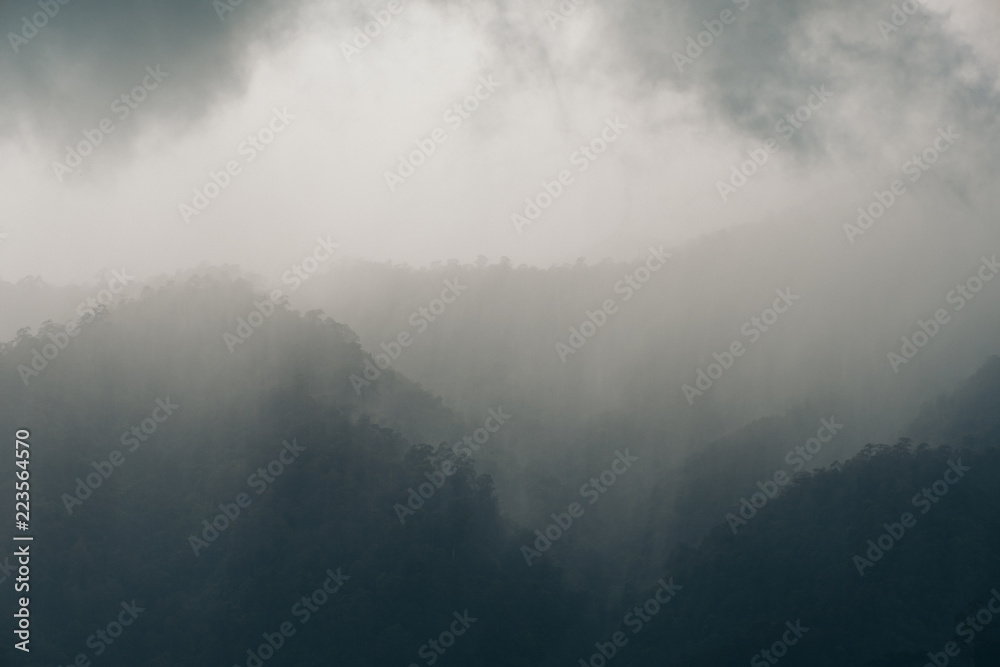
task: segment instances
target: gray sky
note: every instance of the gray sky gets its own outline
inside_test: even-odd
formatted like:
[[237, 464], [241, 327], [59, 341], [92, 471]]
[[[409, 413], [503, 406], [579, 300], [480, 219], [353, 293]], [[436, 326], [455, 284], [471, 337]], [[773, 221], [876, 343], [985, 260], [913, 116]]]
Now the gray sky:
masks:
[[[891, 212], [961, 236], [992, 238], [997, 140], [998, 6], [985, 0], [927, 0], [892, 25], [893, 3], [856, 0], [586, 1], [556, 23], [552, 15], [572, 2], [403, 1], [394, 15], [384, 3], [247, 0], [225, 12], [209, 0], [69, 2], [48, 18], [37, 3], [20, 0], [0, 4], [0, 197], [0, 279], [11, 281], [30, 274], [58, 283], [90, 280], [104, 266], [125, 266], [141, 278], [207, 263], [234, 263], [273, 279], [314, 251], [317, 235], [334, 239], [345, 257], [424, 264], [454, 258], [470, 262], [480, 255], [545, 266], [585, 258], [634, 258], [652, 243], [676, 246], [732, 226], [794, 219], [827, 233], [857, 219], [856, 209], [887, 189], [913, 154], [933, 144], [940, 129], [952, 126], [961, 137], [907, 192]], [[181, 210], [230, 162], [240, 169], [204, 210], [185, 219]], [[720, 193], [719, 181], [763, 149], [768, 160], [739, 188]], [[435, 151], [402, 182], [385, 178], [419, 142]], [[69, 173], [54, 165], [89, 135], [101, 143]], [[345, 50], [372, 15], [381, 11], [385, 26], [355, 53]], [[545, 184], [558, 197], [530, 224], [515, 225], [511, 214], [528, 215], [526, 197], [547, 202]], [[812, 101], [798, 127], [779, 121]], [[607, 139], [606, 151], [590, 160], [577, 151], [593, 140], [596, 152]], [[899, 237], [906, 247], [923, 243], [916, 234]], [[468, 98], [468, 111], [448, 111]], [[813, 90], [831, 93], [822, 103]]]

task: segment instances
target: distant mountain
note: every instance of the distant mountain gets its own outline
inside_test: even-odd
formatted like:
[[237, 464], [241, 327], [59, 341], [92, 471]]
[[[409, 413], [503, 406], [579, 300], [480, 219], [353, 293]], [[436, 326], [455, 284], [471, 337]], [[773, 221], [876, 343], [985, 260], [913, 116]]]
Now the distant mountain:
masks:
[[924, 406], [919, 415], [904, 432], [917, 441], [938, 444], [967, 445], [992, 444], [1000, 441], [1000, 357], [992, 357], [978, 372], [954, 391], [944, 395]]

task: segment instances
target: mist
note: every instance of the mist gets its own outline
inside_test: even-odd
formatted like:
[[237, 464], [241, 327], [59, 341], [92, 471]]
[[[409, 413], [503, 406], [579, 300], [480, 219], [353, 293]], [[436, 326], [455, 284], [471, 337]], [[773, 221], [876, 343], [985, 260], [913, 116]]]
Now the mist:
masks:
[[[145, 594], [149, 625], [106, 647], [109, 664], [266, 663], [258, 639], [289, 664], [326, 664], [333, 655], [355, 664], [663, 664], [775, 664], [917, 666], [947, 654], [958, 664], [986, 664], [1000, 653], [996, 630], [983, 621], [966, 649], [955, 620], [986, 605], [997, 574], [995, 528], [1000, 280], [997, 187], [1000, 8], [984, 1], [684, 0], [611, 2], [490, 0], [79, 2], [18, 0], [0, 5], [0, 175], [5, 209], [0, 221], [0, 378], [3, 428], [33, 452], [31, 479], [42, 539], [59, 548], [38, 556], [36, 656], [52, 664], [99, 656], [82, 621]], [[330, 612], [295, 639], [279, 624], [304, 589], [326, 590]], [[425, 642], [448, 633], [457, 648], [442, 651]], [[817, 629], [798, 637], [795, 619]]]

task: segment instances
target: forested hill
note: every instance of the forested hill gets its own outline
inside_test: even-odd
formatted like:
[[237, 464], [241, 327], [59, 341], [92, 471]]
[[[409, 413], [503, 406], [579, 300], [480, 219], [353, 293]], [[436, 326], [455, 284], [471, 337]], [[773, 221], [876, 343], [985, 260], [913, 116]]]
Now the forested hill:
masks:
[[[685, 468], [673, 518], [681, 526], [697, 524], [690, 516], [710, 518], [697, 500], [729, 520], [716, 526], [697, 548], [677, 547], [660, 567], [687, 585], [663, 623], [636, 649], [636, 666], [672, 658], [680, 664], [742, 664], [783, 636], [785, 623], [799, 621], [810, 630], [780, 661], [789, 665], [858, 665], [868, 667], [922, 667], [954, 640], [960, 654], [948, 657], [950, 665], [1000, 665], [1000, 570], [1000, 435], [996, 427], [1000, 394], [1000, 359], [993, 357], [959, 389], [928, 404], [906, 432], [913, 435], [893, 445], [871, 445], [851, 460], [811, 472], [794, 472], [795, 466], [774, 466], [787, 473], [787, 485], [775, 485], [766, 470], [788, 447], [789, 426], [806, 423], [800, 410], [781, 419], [765, 419], [708, 448]], [[921, 432], [940, 437], [941, 446], [931, 447], [918, 437]], [[732, 486], [727, 495], [712, 490], [727, 486], [710, 480], [712, 471]]]
[[[662, 563], [662, 570], [686, 586], [651, 635], [635, 646], [634, 664], [746, 664], [753, 656], [782, 638], [785, 623], [801, 621], [810, 631], [781, 661], [786, 665], [916, 667], [926, 664], [926, 652], [941, 652], [948, 641], [958, 641], [964, 653], [958, 665], [1000, 664], [1000, 623], [985, 628], [973, 644], [966, 644], [958, 626], [967, 614], [976, 615], [1000, 584], [1000, 485], [1000, 450], [995, 446], [979, 452], [949, 448], [931, 449], [900, 443], [894, 446], [873, 446], [838, 469], [803, 476], [776, 499], [769, 499], [758, 507], [733, 508], [737, 535], [725, 524], [716, 527], [697, 549], [680, 548]], [[975, 653], [981, 662], [965, 661]], [[635, 592], [637, 602], [644, 598], [643, 591]]]
[[[978, 614], [1000, 583], [1000, 446], [989, 410], [1000, 401], [1000, 364], [994, 359], [952, 395], [929, 406], [911, 429], [912, 442], [875, 446], [838, 465], [808, 473], [786, 462], [786, 453], [838, 420], [810, 405], [748, 425], [671, 472], [640, 463], [567, 529], [515, 525], [501, 513], [492, 480], [477, 469], [478, 461], [441, 444], [459, 442], [487, 422], [458, 419], [435, 397], [389, 368], [376, 374], [351, 331], [320, 312], [301, 314], [273, 304], [242, 281], [200, 278], [154, 290], [72, 327], [49, 323], [0, 349], [0, 416], [9, 429], [30, 429], [33, 514], [32, 609], [37, 618], [30, 666], [69, 665], [81, 654], [97, 665], [328, 665], [565, 665], [607, 662], [622, 666], [747, 664], [784, 637], [795, 638], [781, 665], [919, 667], [953, 640], [962, 649], [951, 665], [1000, 664], [997, 623], [983, 623], [970, 644], [964, 616]], [[551, 513], [567, 512], [577, 488], [555, 484], [528, 490]], [[497, 405], [489, 445], [501, 466], [508, 447], [505, 406]], [[626, 431], [604, 430], [595, 439], [634, 456]], [[946, 446], [922, 447], [917, 427], [944, 434]], [[590, 452], [573, 469], [600, 464], [597, 473], [611, 461]], [[0, 552], [0, 578], [10, 579], [13, 557]], [[105, 631], [117, 618], [130, 621], [119, 636]], [[598, 546], [604, 526], [615, 523], [614, 540]], [[534, 528], [559, 536], [546, 548]], [[13, 497], [13, 479], [3, 477], [0, 492]], [[777, 470], [787, 466], [787, 480], [775, 483]], [[436, 640], [454, 629], [446, 648]], [[558, 472], [542, 470], [539, 485]], [[525, 545], [541, 552], [526, 560]]]
[[[94, 393], [93, 401], [108, 400], [108, 405], [88, 418], [124, 419], [127, 413], [138, 414], [156, 398], [169, 394], [175, 397], [213, 385], [217, 392], [189, 402], [186, 412], [218, 416], [219, 409], [234, 409], [251, 413], [263, 397], [278, 389], [296, 388], [349, 413], [362, 413], [405, 434], [415, 442], [447, 440], [464, 432], [440, 402], [391, 369], [379, 372], [375, 381], [366, 380], [366, 364], [371, 362], [351, 331], [317, 311], [301, 314], [271, 300], [267, 293], [256, 292], [246, 281], [201, 276], [158, 289], [144, 288], [143, 297], [109, 309], [98, 306], [66, 324], [44, 323], [36, 333], [23, 328], [15, 340], [3, 345], [5, 371], [0, 379], [13, 407], [46, 405], [52, 412], [70, 408], [79, 392]], [[351, 377], [365, 382], [359, 392]]]
[[[527, 569], [496, 507], [491, 482], [458, 458], [444, 485], [437, 465], [424, 432], [457, 441], [470, 428], [454, 422], [439, 401], [390, 371], [357, 396], [349, 377], [363, 374], [367, 358], [347, 330], [315, 314], [301, 315], [277, 307], [231, 355], [223, 338], [265, 298], [238, 282], [198, 280], [160, 290], [97, 317], [66, 339], [61, 325], [48, 325], [36, 337], [24, 334], [0, 356], [4, 423], [31, 430], [34, 549], [32, 592], [38, 639], [32, 645], [32, 665], [69, 664], [80, 652], [103, 665], [244, 665], [251, 650], [288, 620], [299, 631], [280, 649], [279, 664], [326, 665], [334, 654], [342, 664], [378, 665], [418, 663], [418, 650], [467, 611], [477, 621], [448, 657], [458, 663], [475, 655], [496, 656], [487, 664], [541, 664], [585, 625], [586, 605], [559, 586], [559, 578], [546, 562]], [[112, 645], [96, 634], [132, 603], [144, 610]], [[306, 618], [300, 600], [332, 582], [327, 572], [347, 577], [325, 605]], [[53, 340], [64, 347], [25, 385], [18, 370]], [[400, 513], [412, 490], [432, 482], [435, 493], [414, 512]], [[12, 480], [5, 475], [0, 490], [13, 497]]]

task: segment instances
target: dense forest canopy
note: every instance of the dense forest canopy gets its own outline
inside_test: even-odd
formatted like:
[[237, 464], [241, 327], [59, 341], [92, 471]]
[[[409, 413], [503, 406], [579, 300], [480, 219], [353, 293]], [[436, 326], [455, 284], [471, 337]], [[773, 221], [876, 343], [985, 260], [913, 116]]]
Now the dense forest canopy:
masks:
[[[693, 451], [677, 465], [650, 464], [640, 442], [633, 446], [627, 434], [636, 427], [609, 413], [591, 438], [577, 440], [574, 459], [558, 458], [522, 483], [541, 510], [533, 521], [516, 521], [502, 511], [503, 497], [482, 463], [502, 468], [521, 446], [541, 447], [548, 433], [543, 414], [500, 404], [468, 419], [390, 367], [360, 393], [352, 383], [375, 359], [351, 330], [318, 311], [297, 312], [241, 280], [217, 275], [168, 284], [66, 325], [49, 322], [36, 331], [25, 329], [2, 349], [3, 422], [30, 426], [38, 532], [33, 587], [41, 629], [32, 656], [40, 664], [70, 664], [78, 655], [103, 664], [257, 664], [326, 664], [333, 654], [347, 664], [547, 665], [584, 663], [721, 665], [782, 654], [784, 665], [917, 665], [952, 642], [962, 649], [950, 664], [984, 664], [1000, 655], [996, 626], [975, 621], [1000, 584], [996, 507], [998, 502], [1000, 359], [993, 358], [956, 391], [927, 404], [899, 443], [867, 446], [855, 456], [841, 457], [837, 439], [864, 434], [809, 404], [752, 423]], [[245, 319], [251, 332], [230, 353], [226, 340]]]

